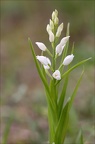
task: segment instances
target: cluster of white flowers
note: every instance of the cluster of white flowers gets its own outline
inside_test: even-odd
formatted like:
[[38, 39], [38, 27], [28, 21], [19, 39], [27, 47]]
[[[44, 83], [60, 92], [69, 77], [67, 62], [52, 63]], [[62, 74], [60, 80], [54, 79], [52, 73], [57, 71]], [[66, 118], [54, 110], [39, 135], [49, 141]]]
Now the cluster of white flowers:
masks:
[[[52, 15], [52, 19], [50, 19], [50, 21], [46, 28], [47, 31], [49, 35], [49, 40], [52, 44], [54, 42], [56, 38], [60, 37], [61, 33], [63, 29], [63, 23], [62, 23], [58, 26], [59, 21], [58, 16], [58, 11], [56, 10], [54, 11], [53, 11]], [[70, 36], [65, 36], [67, 37], [63, 37], [60, 42], [55, 48], [55, 54], [56, 56], [54, 57], [57, 57], [61, 55], [67, 42], [68, 41]], [[45, 56], [36, 56], [37, 58], [41, 63], [44, 67], [46, 71], [47, 70], [50, 69], [51, 65], [51, 63], [50, 59]], [[66, 56], [63, 61], [62, 65], [69, 65], [72, 61], [74, 57], [74, 55], [72, 54], [67, 56]], [[46, 51], [50, 53], [46, 46], [41, 42], [36, 42], [36, 44], [39, 48], [40, 49], [43, 51]], [[54, 79], [59, 80], [61, 79], [61, 74], [59, 70], [55, 70], [52, 75]], [[55, 33], [55, 27], [57, 28]]]

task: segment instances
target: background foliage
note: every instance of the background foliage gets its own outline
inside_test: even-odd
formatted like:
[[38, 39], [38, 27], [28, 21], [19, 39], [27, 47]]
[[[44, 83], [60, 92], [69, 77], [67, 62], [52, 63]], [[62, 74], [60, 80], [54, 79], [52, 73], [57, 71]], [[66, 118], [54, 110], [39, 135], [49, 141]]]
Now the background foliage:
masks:
[[[45, 98], [42, 84], [40, 80], [31, 55], [31, 51], [28, 42], [28, 36], [32, 39], [35, 49], [36, 53], [40, 55], [40, 51], [35, 44], [36, 41], [41, 41], [50, 46], [48, 42], [48, 35], [46, 31], [46, 26], [53, 10], [56, 9], [59, 11], [59, 15], [60, 23], [64, 21], [64, 28], [62, 36], [65, 36], [66, 28], [67, 23], [70, 22], [70, 45], [71, 47], [74, 40], [75, 44], [75, 62], [92, 56], [92, 60], [85, 64], [85, 74], [80, 87], [73, 107], [71, 113], [71, 118], [66, 143], [69, 142], [74, 143], [78, 128], [81, 127], [84, 133], [84, 139], [86, 140], [86, 144], [93, 143], [94, 139], [94, 115], [95, 111], [94, 86], [94, 62], [95, 58], [94, 47], [95, 46], [94, 39], [94, 18], [95, 14], [94, 1], [80, 0], [69, 0], [65, 1], [61, 0], [52, 1], [46, 0], [47, 1], [21, 0], [1, 0], [0, 8], [1, 12], [1, 23], [0, 27], [1, 35], [0, 43], [1, 51], [0, 49], [1, 57], [1, 70], [0, 79], [1, 97], [0, 101], [1, 113], [1, 124], [0, 141], [4, 133], [5, 126], [10, 118], [12, 113], [14, 113], [10, 131], [8, 139], [8, 143], [17, 144], [28, 143], [39, 144], [45, 143], [47, 140], [48, 127], [47, 122], [47, 106]], [[71, 77], [68, 90], [68, 97], [72, 89], [75, 85], [81, 71], [81, 68], [79, 68], [73, 72], [70, 77]]]

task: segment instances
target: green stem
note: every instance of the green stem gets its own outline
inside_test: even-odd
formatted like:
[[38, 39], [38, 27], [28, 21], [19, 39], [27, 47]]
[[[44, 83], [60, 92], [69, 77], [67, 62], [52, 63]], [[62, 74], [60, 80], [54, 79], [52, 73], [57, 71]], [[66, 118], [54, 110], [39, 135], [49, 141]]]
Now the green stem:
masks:
[[49, 50], [47, 49], [46, 50], [47, 52], [52, 58], [53, 56]]

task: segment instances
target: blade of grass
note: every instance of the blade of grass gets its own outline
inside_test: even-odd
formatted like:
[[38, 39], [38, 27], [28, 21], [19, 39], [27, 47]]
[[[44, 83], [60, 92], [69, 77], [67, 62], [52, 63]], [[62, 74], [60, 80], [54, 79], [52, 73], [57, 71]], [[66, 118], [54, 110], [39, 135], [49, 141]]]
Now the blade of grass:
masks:
[[14, 114], [12, 113], [11, 112], [9, 119], [6, 124], [4, 131], [2, 142], [2, 144], [7, 144], [8, 140], [7, 142], [9, 134], [12, 123], [14, 118]]
[[83, 138], [82, 131], [80, 130], [77, 137], [76, 142], [76, 144], [84, 144]]

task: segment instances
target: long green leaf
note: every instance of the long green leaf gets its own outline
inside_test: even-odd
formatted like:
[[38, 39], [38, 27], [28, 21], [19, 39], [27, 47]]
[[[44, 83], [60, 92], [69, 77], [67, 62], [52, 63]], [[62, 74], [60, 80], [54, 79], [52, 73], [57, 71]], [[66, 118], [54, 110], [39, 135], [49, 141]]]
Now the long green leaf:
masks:
[[49, 94], [49, 88], [46, 80], [45, 77], [44, 77], [39, 64], [37, 60], [36, 55], [34, 51], [32, 43], [29, 37], [28, 39], [31, 49], [32, 53], [36, 66], [40, 77], [42, 81], [48, 92]]
[[68, 108], [70, 101], [69, 99], [68, 101], [63, 109], [62, 113], [59, 120], [56, 130], [55, 137], [55, 144], [63, 144], [63, 140], [64, 141], [67, 130], [69, 117], [68, 109], [69, 107]]
[[53, 115], [52, 115], [50, 107], [48, 107], [48, 115], [49, 129], [49, 140], [50, 144], [53, 143], [55, 134], [55, 130], [54, 121]]
[[48, 113], [49, 127], [49, 133], [50, 131], [49, 136], [49, 140], [50, 144], [53, 143], [54, 139], [55, 131], [55, 121], [56, 117], [55, 106], [54, 108], [53, 103], [49, 102], [48, 98], [49, 96], [46, 90], [46, 95], [47, 95], [46, 99], [47, 97], [48, 109]]
[[57, 84], [68, 74], [73, 70], [79, 66], [83, 64], [92, 58], [87, 58], [89, 59], [86, 59], [78, 63], [72, 67], [67, 71], [63, 74], [61, 80], [56, 83]]
[[31, 49], [32, 53], [36, 66], [41, 79], [45, 87], [46, 94], [47, 98], [46, 96], [48, 104], [48, 105], [50, 108], [53, 118], [55, 118], [55, 111], [54, 113], [55, 106], [53, 100], [51, 98], [51, 94], [50, 93], [48, 84], [40, 68], [40, 66], [36, 58], [36, 55], [33, 48], [32, 43], [30, 39], [31, 38], [28, 39]]
[[74, 90], [72, 94], [70, 103], [69, 104], [69, 111], [71, 107], [74, 99], [76, 95], [78, 89], [83, 76], [84, 72], [84, 70], [83, 70], [79, 79]]
[[72, 95], [68, 100], [64, 108], [63, 108], [61, 116], [56, 130], [55, 139], [55, 143], [56, 141], [59, 142], [61, 144], [64, 142], [65, 136], [67, 131], [68, 123], [69, 112], [72, 105], [74, 99], [76, 95], [76, 93], [77, 91], [82, 78], [84, 71], [81, 73], [81, 75], [77, 83], [73, 93]]
[[[66, 94], [67, 86], [68, 84], [69, 74], [67, 75], [66, 76], [63, 86], [62, 90], [58, 103], [58, 118], [60, 116], [61, 112], [64, 102]], [[71, 54], [74, 52], [74, 44], [73, 42]], [[68, 25], [67, 33], [69, 36], [69, 27]], [[68, 67], [69, 70], [70, 66], [70, 64]]]
[[55, 114], [56, 116], [54, 120], [54, 124], [56, 125], [58, 120], [58, 111], [57, 113], [58, 109], [57, 104], [57, 100], [56, 87], [54, 83], [55, 83], [55, 79], [52, 79], [50, 85], [50, 90], [52, 97], [51, 97], [55, 107], [54, 106]]
[[60, 117], [60, 116], [64, 102], [67, 88], [68, 82], [68, 74], [65, 79], [65, 80], [62, 90], [58, 103], [58, 117]]

